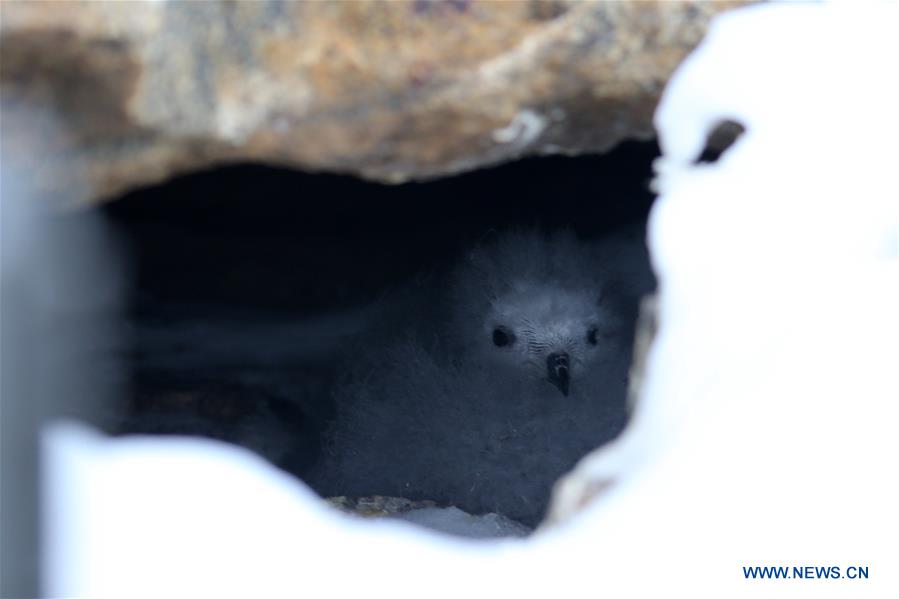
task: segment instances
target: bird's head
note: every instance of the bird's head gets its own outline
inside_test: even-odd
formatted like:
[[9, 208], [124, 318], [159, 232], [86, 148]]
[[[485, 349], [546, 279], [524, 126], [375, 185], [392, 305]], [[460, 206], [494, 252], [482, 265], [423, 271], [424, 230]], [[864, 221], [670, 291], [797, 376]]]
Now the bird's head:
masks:
[[466, 264], [458, 271], [453, 299], [453, 326], [460, 353], [502, 379], [531, 380], [539, 388], [565, 396], [577, 392], [593, 366], [603, 362], [618, 347], [609, 341], [616, 333], [613, 326], [615, 320], [604, 304], [602, 282], [595, 274], [599, 268], [581, 243], [568, 233], [548, 238], [535, 232], [519, 232], [506, 235], [472, 252]]
[[598, 298], [584, 290], [568, 290], [524, 283], [521, 289], [496, 298], [482, 322], [480, 339], [474, 343], [473, 354], [489, 367], [505, 370], [513, 374], [544, 380], [554, 386], [565, 397], [593, 365], [605, 357], [605, 324]]

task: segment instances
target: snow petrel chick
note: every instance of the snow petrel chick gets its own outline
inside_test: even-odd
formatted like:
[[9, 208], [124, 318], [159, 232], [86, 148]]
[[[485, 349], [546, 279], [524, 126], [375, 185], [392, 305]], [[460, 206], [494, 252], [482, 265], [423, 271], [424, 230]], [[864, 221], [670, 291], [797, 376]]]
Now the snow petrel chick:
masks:
[[534, 527], [546, 509], [553, 483], [582, 456], [620, 433], [626, 419], [626, 385], [638, 299], [652, 287], [641, 231], [630, 231], [626, 236], [598, 243], [586, 243], [567, 232], [547, 236], [533, 230], [501, 234], [470, 251], [442, 285], [437, 300], [423, 290], [407, 294], [416, 299], [402, 309], [403, 322], [395, 335], [367, 334], [354, 347], [344, 380], [334, 393], [338, 416], [328, 432], [323, 459], [307, 480], [323, 495], [390, 495], [456, 506], [471, 513], [496, 512]]

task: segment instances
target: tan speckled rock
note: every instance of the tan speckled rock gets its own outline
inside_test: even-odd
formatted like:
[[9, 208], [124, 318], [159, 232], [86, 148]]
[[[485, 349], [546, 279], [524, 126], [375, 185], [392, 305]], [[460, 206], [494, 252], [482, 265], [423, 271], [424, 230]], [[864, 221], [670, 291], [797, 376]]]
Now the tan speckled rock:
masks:
[[[53, 159], [84, 164], [90, 199], [101, 199], [193, 169], [229, 161], [262, 161], [306, 169], [344, 172], [389, 182], [436, 177], [529, 155], [604, 151], [624, 139], [652, 136], [650, 116], [668, 75], [701, 37], [711, 16], [736, 2], [625, 2], [429, 0], [378, 2], [268, 2], [3, 2], [0, 24], [3, 140], [45, 163]], [[70, 127], [65, 137], [34, 135], [41, 125], [21, 116], [25, 105], [52, 107]], [[39, 181], [45, 192], [71, 189], [67, 174]]]
[[392, 516], [413, 510], [432, 508], [437, 507], [433, 501], [413, 501], [405, 498], [382, 496], [356, 497], [337, 496], [325, 499], [328, 504], [344, 512], [367, 517], [377, 517]]

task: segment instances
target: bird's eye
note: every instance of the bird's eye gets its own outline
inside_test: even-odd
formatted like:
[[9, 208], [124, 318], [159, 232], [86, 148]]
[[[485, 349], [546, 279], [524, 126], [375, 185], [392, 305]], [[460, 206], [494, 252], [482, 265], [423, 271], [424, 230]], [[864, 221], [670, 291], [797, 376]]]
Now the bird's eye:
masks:
[[597, 345], [598, 341], [598, 331], [597, 327], [592, 327], [588, 330], [587, 337], [587, 342], [592, 345]]
[[492, 335], [493, 343], [498, 347], [504, 347], [510, 345], [514, 340], [514, 335], [509, 331], [501, 327], [496, 327], [493, 332], [493, 337]]

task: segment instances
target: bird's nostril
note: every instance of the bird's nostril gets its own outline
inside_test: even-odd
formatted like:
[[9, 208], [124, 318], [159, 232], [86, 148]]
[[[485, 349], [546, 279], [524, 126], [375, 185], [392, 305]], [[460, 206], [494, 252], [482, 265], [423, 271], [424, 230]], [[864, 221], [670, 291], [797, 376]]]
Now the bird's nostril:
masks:
[[557, 371], [561, 369], [567, 370], [569, 367], [569, 357], [567, 353], [553, 353], [548, 356], [547, 361], [548, 368], [552, 371]]
[[564, 396], [568, 396], [570, 363], [568, 354], [563, 352], [550, 354], [547, 358], [547, 380], [558, 388]]

